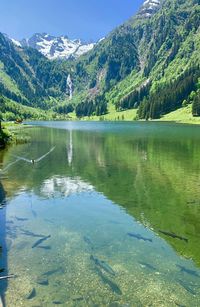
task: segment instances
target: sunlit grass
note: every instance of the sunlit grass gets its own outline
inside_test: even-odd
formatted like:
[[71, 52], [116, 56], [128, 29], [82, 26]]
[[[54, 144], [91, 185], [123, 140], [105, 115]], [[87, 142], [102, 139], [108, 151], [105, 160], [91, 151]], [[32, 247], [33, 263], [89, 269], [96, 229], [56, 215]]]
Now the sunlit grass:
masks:
[[[115, 106], [111, 104], [108, 107], [108, 113], [104, 115], [99, 116], [93, 115], [95, 116], [90, 116], [82, 117], [81, 120], [85, 120], [85, 121], [89, 120], [94, 121], [104, 121], [102, 120], [109, 121], [123, 121], [121, 120], [127, 121], [131, 121], [135, 120], [137, 111], [137, 109], [133, 109], [122, 111], [119, 112], [115, 110]], [[74, 112], [69, 114], [71, 120], [77, 120], [76, 114]]]
[[193, 117], [192, 114], [192, 107], [190, 104], [189, 106], [182, 108], [179, 109], [175, 111], [169, 113], [165, 115], [161, 118], [161, 121], [173, 121], [182, 123], [199, 124], [200, 124], [200, 117]]

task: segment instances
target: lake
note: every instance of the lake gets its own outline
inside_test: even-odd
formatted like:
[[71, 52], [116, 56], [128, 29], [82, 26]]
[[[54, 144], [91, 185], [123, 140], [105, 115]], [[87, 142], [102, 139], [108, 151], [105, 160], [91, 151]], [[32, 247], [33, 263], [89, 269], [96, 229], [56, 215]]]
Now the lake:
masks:
[[[29, 143], [11, 146], [0, 152], [0, 166], [3, 170], [0, 174], [0, 230], [2, 251], [0, 250], [0, 269], [5, 269], [0, 276], [14, 274], [15, 278], [6, 281], [0, 280], [1, 299], [10, 307], [18, 306], [107, 306], [111, 307], [146, 306], [200, 306], [200, 127], [167, 123], [129, 122], [33, 122], [34, 127], [24, 130], [32, 138]], [[30, 163], [33, 158], [36, 163]]]

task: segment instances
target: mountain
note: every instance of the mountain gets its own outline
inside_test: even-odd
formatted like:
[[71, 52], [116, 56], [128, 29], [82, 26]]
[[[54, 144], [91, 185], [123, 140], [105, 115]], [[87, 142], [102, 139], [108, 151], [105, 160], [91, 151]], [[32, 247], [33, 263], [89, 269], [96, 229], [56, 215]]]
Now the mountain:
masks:
[[[74, 96], [79, 103], [76, 108], [76, 114], [80, 116], [96, 114], [103, 114], [113, 106], [119, 111], [134, 108], [139, 108], [138, 115], [139, 118], [159, 118], [164, 114], [191, 103], [199, 101], [200, 73], [200, 1], [198, 0], [165, 0], [159, 1], [153, 0], [151, 1], [145, 1], [138, 13], [124, 24], [116, 29], [109, 35], [91, 51], [76, 61], [76, 64], [72, 78], [75, 87]], [[193, 111], [193, 115], [200, 115], [197, 105]]]
[[[138, 109], [138, 118], [152, 119], [161, 117], [165, 114], [189, 104], [193, 105], [192, 111], [194, 116], [200, 116], [200, 0], [146, 0], [141, 7], [137, 14], [122, 25], [112, 31], [107, 37], [96, 44], [91, 50], [72, 61], [64, 61], [50, 60], [35, 49], [28, 47], [20, 47], [10, 41], [1, 34], [0, 39], [0, 88], [3, 96], [16, 102], [33, 107], [38, 107], [66, 114], [74, 109], [78, 117], [95, 115], [103, 115], [114, 108], [118, 111], [136, 108]], [[50, 44], [55, 38], [45, 34], [32, 40], [32, 46], [44, 43], [44, 39]], [[69, 86], [66, 82], [70, 80], [70, 100], [69, 97]]]
[[17, 41], [13, 39], [12, 41], [19, 46], [24, 47], [30, 47], [36, 49], [49, 59], [54, 59], [61, 58], [66, 59], [73, 58], [77, 58], [83, 54], [87, 53], [87, 52], [93, 48], [95, 44], [93, 43], [84, 43], [77, 39], [75, 40], [71, 40], [66, 36], [62, 36], [58, 37], [52, 36], [46, 33], [37, 33], [32, 36], [32, 37], [28, 39], [24, 39], [20, 41]]
[[50, 61], [37, 50], [30, 48], [22, 48], [12, 43], [10, 39], [4, 35], [0, 33], [0, 92], [1, 100], [4, 98], [3, 102], [1, 102], [1, 112], [4, 105], [4, 112], [8, 112], [10, 117], [14, 117], [14, 114], [23, 114], [24, 117], [27, 112], [31, 116], [33, 109], [27, 109], [27, 107], [32, 108], [39, 108], [44, 110], [48, 110], [58, 105], [60, 100], [65, 99], [68, 95], [67, 79], [70, 69], [68, 66], [68, 62], [63, 63], [59, 61]]

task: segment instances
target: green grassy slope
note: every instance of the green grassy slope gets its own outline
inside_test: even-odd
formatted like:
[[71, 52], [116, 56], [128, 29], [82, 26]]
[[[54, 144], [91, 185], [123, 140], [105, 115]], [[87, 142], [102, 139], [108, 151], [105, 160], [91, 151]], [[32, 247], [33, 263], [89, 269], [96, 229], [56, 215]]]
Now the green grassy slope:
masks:
[[194, 117], [192, 114], [192, 108], [190, 104], [189, 106], [185, 107], [183, 107], [175, 111], [169, 113], [163, 116], [160, 120], [163, 121], [174, 121], [180, 123], [196, 124], [200, 124], [200, 117]]

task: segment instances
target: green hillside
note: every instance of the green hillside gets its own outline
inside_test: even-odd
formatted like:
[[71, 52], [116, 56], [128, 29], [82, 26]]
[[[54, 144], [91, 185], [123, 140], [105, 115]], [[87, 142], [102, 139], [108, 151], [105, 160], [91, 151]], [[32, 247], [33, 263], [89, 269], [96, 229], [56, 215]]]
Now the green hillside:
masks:
[[[199, 66], [200, 62], [199, 56], [200, 48], [200, 34], [199, 30], [200, 20], [200, 2], [195, 0], [184, 1], [178, 0], [166, 0], [158, 11], [150, 18], [142, 18], [139, 14], [114, 31], [93, 50], [78, 61], [75, 67], [74, 77], [76, 84], [76, 88], [79, 93], [80, 106], [77, 109], [77, 115], [104, 114], [107, 110], [105, 104], [114, 104], [117, 110], [125, 110], [139, 107], [138, 118], [158, 118], [162, 115], [181, 107], [184, 101], [184, 105], [195, 102], [199, 104], [198, 83], [199, 85], [200, 70]], [[200, 115], [197, 106], [193, 111], [194, 115]], [[100, 104], [104, 104], [101, 113], [99, 109]], [[80, 91], [82, 91], [82, 97], [80, 97]], [[82, 89], [87, 87], [87, 91]]]
[[[200, 30], [200, 0], [164, 0], [157, 11], [150, 17], [143, 16], [141, 12], [116, 29], [94, 47], [95, 48], [75, 61], [50, 61], [36, 50], [29, 48], [22, 49], [16, 46], [5, 36], [0, 33], [0, 94], [8, 99], [11, 103], [7, 101], [5, 111], [10, 112], [7, 106], [14, 102], [20, 104], [20, 110], [24, 106], [42, 109], [63, 116], [74, 111], [78, 118], [99, 116], [107, 118], [114, 118], [106, 114], [115, 112], [114, 119], [118, 118], [117, 113], [132, 109], [138, 109], [136, 119], [158, 119], [171, 112], [191, 104], [191, 114], [196, 117], [200, 116]], [[69, 101], [68, 88], [66, 82], [69, 72], [73, 83], [73, 99]], [[26, 110], [30, 116], [31, 111], [27, 109], [20, 113], [25, 117]]]
[[[14, 45], [7, 37], [0, 33], [0, 95], [2, 96], [1, 101], [3, 110], [7, 117], [9, 117], [10, 112], [17, 115], [27, 118], [32, 117], [37, 117], [34, 112], [36, 111], [30, 108], [38, 108], [46, 111], [54, 108], [60, 103], [68, 98], [66, 86], [66, 81], [68, 73], [68, 63], [61, 63], [58, 61], [50, 61], [36, 50], [29, 48], [25, 48], [23, 49]], [[46, 112], [38, 111], [45, 115]]]

